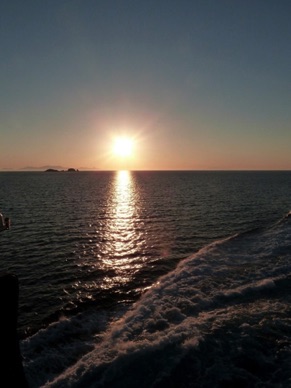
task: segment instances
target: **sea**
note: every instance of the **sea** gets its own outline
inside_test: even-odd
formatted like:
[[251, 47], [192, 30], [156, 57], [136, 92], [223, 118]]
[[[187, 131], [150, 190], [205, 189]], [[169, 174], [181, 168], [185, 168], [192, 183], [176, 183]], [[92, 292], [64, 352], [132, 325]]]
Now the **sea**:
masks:
[[0, 233], [0, 270], [15, 274], [19, 280], [18, 333], [25, 374], [30, 388], [50, 387], [107, 388], [260, 387], [291, 387], [291, 171], [80, 171], [42, 172], [0, 172], [0, 212], [11, 220], [11, 228]]

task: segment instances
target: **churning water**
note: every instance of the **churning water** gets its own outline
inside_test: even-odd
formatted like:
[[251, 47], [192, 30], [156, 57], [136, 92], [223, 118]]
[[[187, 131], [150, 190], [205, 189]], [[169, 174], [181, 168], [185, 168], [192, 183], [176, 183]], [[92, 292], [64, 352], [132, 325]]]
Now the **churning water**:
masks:
[[290, 386], [290, 317], [291, 210], [291, 172], [133, 172], [116, 172], [0, 173], [0, 205], [2, 213], [11, 218], [11, 229], [1, 233], [1, 256], [0, 269], [17, 274], [20, 284], [19, 317], [18, 322], [25, 372], [31, 388], [46, 387], [283, 387]]

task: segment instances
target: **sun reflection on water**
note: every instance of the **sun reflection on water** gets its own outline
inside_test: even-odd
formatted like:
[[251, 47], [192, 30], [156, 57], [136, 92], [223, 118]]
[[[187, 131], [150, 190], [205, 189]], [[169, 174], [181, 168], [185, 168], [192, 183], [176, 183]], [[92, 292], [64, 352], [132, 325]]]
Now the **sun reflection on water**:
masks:
[[115, 189], [113, 201], [113, 205], [115, 205], [115, 219], [121, 221], [121, 226], [126, 227], [128, 223], [132, 218], [134, 211], [134, 205], [132, 177], [130, 172], [125, 170], [117, 172], [115, 183]]
[[111, 197], [108, 205], [108, 212], [107, 225], [106, 229], [107, 233], [106, 255], [103, 255], [102, 262], [105, 267], [113, 269], [117, 276], [107, 279], [107, 285], [109, 288], [111, 282], [115, 283], [118, 277], [121, 284], [130, 280], [135, 271], [142, 266], [138, 257], [138, 242], [140, 238], [138, 231], [137, 233], [135, 222], [137, 210], [137, 193], [135, 188], [133, 176], [130, 171], [123, 170], [117, 172], [114, 180]]

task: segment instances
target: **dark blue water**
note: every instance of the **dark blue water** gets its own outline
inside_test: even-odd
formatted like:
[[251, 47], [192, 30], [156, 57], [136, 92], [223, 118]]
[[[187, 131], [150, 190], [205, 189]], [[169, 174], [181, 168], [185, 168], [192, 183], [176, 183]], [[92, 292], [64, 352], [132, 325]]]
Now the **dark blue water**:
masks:
[[290, 286], [291, 218], [288, 214], [291, 208], [291, 172], [106, 172], [42, 173], [0, 173], [0, 208], [3, 214], [11, 218], [11, 229], [1, 233], [1, 269], [17, 274], [20, 282], [19, 331], [25, 371], [31, 387], [51, 386], [66, 387], [227, 387], [288, 387], [290, 382]]

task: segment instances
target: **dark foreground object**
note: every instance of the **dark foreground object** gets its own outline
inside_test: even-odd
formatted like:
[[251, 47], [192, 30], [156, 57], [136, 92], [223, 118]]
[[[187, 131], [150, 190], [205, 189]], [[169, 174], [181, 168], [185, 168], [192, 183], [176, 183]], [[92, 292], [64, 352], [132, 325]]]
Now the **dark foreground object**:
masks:
[[7, 273], [0, 273], [0, 312], [1, 310], [0, 320], [0, 386], [23, 388], [28, 388], [28, 384], [24, 373], [17, 331], [18, 301], [19, 295], [19, 284], [18, 279], [15, 275]]

